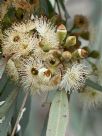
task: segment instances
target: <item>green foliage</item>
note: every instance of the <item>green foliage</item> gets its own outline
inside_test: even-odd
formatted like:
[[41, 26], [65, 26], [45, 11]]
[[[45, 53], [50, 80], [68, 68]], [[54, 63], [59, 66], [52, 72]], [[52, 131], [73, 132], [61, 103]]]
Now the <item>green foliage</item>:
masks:
[[55, 13], [54, 10], [54, 9], [51, 4], [49, 0], [40, 0], [40, 6], [41, 12], [45, 14], [46, 16], [50, 17]]
[[15, 11], [16, 13], [15, 8], [12, 8], [12, 7], [8, 9], [8, 11], [5, 15], [2, 21], [2, 25], [3, 29], [5, 29], [9, 27], [9, 25], [10, 27], [13, 22], [14, 22], [15, 18]]
[[7, 136], [8, 132], [10, 129], [10, 124], [14, 111], [15, 108], [13, 103], [12, 108], [11, 106], [9, 110], [4, 117], [4, 119], [2, 123], [0, 125], [0, 136]]
[[[11, 134], [11, 129], [13, 129], [14, 125], [18, 115], [19, 111], [20, 108], [25, 95], [24, 91], [19, 88], [18, 90], [16, 86], [16, 85], [8, 79], [5, 84], [4, 81], [5, 83], [5, 78], [7, 78], [7, 77], [3, 75], [2, 79], [0, 83], [0, 90], [1, 88], [0, 92], [2, 90], [2, 92], [0, 96], [0, 122], [1, 120], [0, 127], [0, 136], [7, 136], [7, 134], [9, 134], [8, 136], [12, 135]], [[17, 136], [23, 136], [20, 134], [24, 134], [26, 127], [28, 123], [29, 116], [30, 110], [30, 103], [31, 101], [29, 96], [29, 99], [28, 99], [25, 107], [26, 111], [24, 113], [23, 117], [21, 119], [20, 123], [22, 127], [21, 127], [22, 129], [18, 132]], [[2, 89], [3, 82], [4, 84], [4, 86]]]
[[0, 79], [1, 79], [5, 69], [7, 61], [7, 59], [3, 58], [1, 58], [0, 61]]
[[67, 123], [68, 125], [69, 115], [69, 111], [68, 100], [66, 92], [64, 90], [62, 91], [57, 91], [57, 92], [53, 100], [50, 110], [49, 116], [47, 129], [46, 136], [64, 136], [66, 131]]
[[97, 83], [94, 82], [94, 81], [87, 79], [86, 81], [86, 85], [87, 85], [99, 91], [102, 91], [102, 86]]
[[[7, 136], [7, 134], [10, 128], [11, 119], [12, 119], [15, 108], [15, 106], [14, 106], [16, 103], [15, 104], [17, 96], [18, 93], [14, 85], [11, 81], [7, 80], [6, 83], [5, 83], [3, 89], [2, 87], [2, 92], [0, 96], [0, 104], [1, 102], [0, 109], [0, 119], [2, 122], [0, 124], [0, 136]], [[4, 83], [5, 81], [5, 77], [6, 79], [7, 77], [3, 75], [2, 80]], [[2, 83], [3, 86], [2, 82], [0, 82], [0, 83], [0, 87]]]
[[4, 105], [3, 103], [0, 107], [0, 117], [1, 119], [4, 115], [5, 117], [5, 115], [8, 111], [14, 102], [16, 97], [18, 93], [18, 89], [17, 91], [16, 89], [12, 91], [6, 99], [4, 103]]
[[66, 8], [64, 4], [64, 0], [58, 0], [58, 1], [60, 4], [64, 12], [66, 20], [70, 17], [68, 12], [67, 12]]

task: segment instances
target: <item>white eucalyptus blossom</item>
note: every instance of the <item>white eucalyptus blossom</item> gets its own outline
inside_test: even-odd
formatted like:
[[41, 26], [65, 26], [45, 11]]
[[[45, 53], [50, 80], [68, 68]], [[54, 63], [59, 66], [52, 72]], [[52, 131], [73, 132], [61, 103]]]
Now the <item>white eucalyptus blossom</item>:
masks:
[[35, 28], [38, 32], [39, 34], [43, 39], [43, 41], [44, 41], [50, 45], [52, 47], [50, 48], [54, 48], [58, 47], [59, 43], [58, 38], [56, 31], [56, 27], [52, 24], [53, 23], [48, 20], [46, 19], [48, 18], [46, 18], [42, 16], [42, 17], [39, 18], [37, 17], [34, 18]]
[[68, 90], [69, 92], [74, 90], [78, 90], [82, 87], [84, 86], [85, 82], [88, 77], [89, 73], [89, 69], [88, 68], [85, 64], [80, 64], [76, 63], [74, 64], [73, 64], [71, 68], [67, 68], [67, 70], [63, 77], [61, 82], [60, 87], [65, 89], [66, 93]]
[[37, 54], [37, 51], [34, 50], [37, 50], [39, 47], [39, 40], [35, 35], [33, 36], [28, 36], [27, 34], [27, 36], [23, 38], [23, 40], [19, 43], [19, 47], [16, 53], [16, 56], [17, 54], [19, 58], [21, 56], [26, 56], [33, 53], [33, 52]]
[[7, 45], [5, 44], [7, 44], [11, 45], [12, 43], [12, 45], [18, 43], [23, 39], [21, 38], [25, 36], [24, 35], [16, 30], [15, 30], [11, 28], [8, 29], [4, 31], [3, 40], [3, 44]]
[[12, 27], [13, 29], [19, 32], [24, 33], [25, 33], [29, 32], [35, 28], [35, 25], [33, 21], [29, 20], [27, 20], [27, 21], [19, 23], [14, 23]]
[[19, 48], [19, 45], [20, 43], [23, 39], [24, 37], [25, 39], [26, 35], [14, 30], [15, 29], [9, 29], [5, 31], [3, 37], [2, 42], [3, 42], [2, 46], [3, 52], [3, 54], [7, 54], [10, 55], [16, 53], [16, 52]]
[[9, 56], [13, 54], [13, 57], [16, 58], [21, 57], [19, 56], [24, 56], [29, 55], [29, 53], [33, 52], [35, 49], [36, 51], [39, 45], [39, 39], [35, 36], [37, 35], [30, 35], [18, 32], [19, 31], [13, 30], [6, 30], [6, 35], [4, 35], [3, 43], [2, 48], [3, 48], [3, 52], [4, 56], [5, 54]]
[[24, 61], [18, 71], [19, 71], [20, 79], [21, 79], [21, 83], [26, 90], [30, 89], [34, 94], [34, 90], [36, 92], [43, 91], [47, 91], [45, 90], [49, 91], [49, 89], [51, 89], [50, 83], [51, 73], [48, 69], [44, 68], [42, 63], [38, 58], [34, 58], [36, 59], [30, 57], [30, 58]]

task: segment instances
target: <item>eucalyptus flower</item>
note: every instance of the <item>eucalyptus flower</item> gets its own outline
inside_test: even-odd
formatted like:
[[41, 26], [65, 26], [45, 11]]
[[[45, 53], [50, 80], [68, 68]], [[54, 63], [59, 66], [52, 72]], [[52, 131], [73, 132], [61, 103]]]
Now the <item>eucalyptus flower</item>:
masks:
[[86, 65], [82, 63], [83, 64], [79, 63], [81, 64], [76, 63], [72, 65], [71, 68], [67, 68], [66, 72], [63, 76], [60, 86], [60, 87], [65, 89], [66, 92], [74, 91], [78, 90], [84, 86], [85, 84], [86, 79], [87, 79], [89, 74], [89, 70], [87, 66]]
[[50, 48], [57, 48], [59, 45], [58, 37], [56, 31], [56, 27], [52, 24], [53, 23], [48, 20], [46, 19], [48, 18], [46, 18], [42, 16], [42, 17], [39, 18], [37, 17], [34, 18], [35, 28], [38, 32], [41, 37], [42, 37], [44, 43], [45, 40], [45, 43], [49, 44]]
[[34, 35], [35, 36], [30, 36], [24, 37], [22, 41], [20, 42], [18, 46], [20, 47], [18, 49], [16, 55], [18, 55], [18, 57], [22, 56], [26, 56], [32, 53], [34, 53], [32, 52], [36, 53], [38, 52], [34, 51], [36, 52], [33, 51], [36, 50], [40, 47], [38, 47], [39, 45], [39, 39]]
[[22, 33], [26, 33], [29, 32], [35, 28], [35, 25], [33, 21], [31, 20], [27, 20], [24, 22], [19, 23], [15, 23], [12, 25], [12, 29], [16, 30], [17, 31]]
[[39, 59], [35, 58], [35, 59], [30, 57], [29, 59], [23, 61], [22, 65], [19, 69], [18, 72], [19, 70], [20, 81], [23, 86], [25, 89], [26, 90], [30, 89], [34, 94], [36, 92], [39, 93], [39, 91], [48, 91], [53, 87], [50, 84], [51, 74], [50, 70], [49, 70], [43, 66], [42, 62]]
[[2, 49], [3, 47], [3, 54], [8, 56], [13, 55], [14, 58], [19, 58], [17, 57], [29, 55], [29, 53], [33, 52], [34, 48], [35, 50], [37, 46], [38, 48], [39, 43], [39, 39], [34, 35], [33, 36], [31, 35], [25, 34], [17, 31], [13, 29], [14, 30], [6, 30], [6, 37], [4, 34]]
[[15, 31], [15, 30], [10, 28], [10, 29], [4, 31], [3, 39], [2, 40], [2, 44], [3, 54], [7, 54], [6, 55], [8, 54], [8, 56], [15, 53], [19, 48], [19, 45], [20, 43], [23, 39], [24, 38], [26, 37], [25, 34], [19, 33], [21, 32]]

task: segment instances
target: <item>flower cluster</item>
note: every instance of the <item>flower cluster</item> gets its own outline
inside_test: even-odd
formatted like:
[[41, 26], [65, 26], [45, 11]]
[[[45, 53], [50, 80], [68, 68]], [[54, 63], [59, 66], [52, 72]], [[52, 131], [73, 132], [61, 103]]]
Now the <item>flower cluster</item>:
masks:
[[34, 17], [33, 20], [28, 20], [24, 22], [19, 23], [15, 23], [8, 29], [4, 31], [2, 41], [2, 47], [3, 55], [10, 58], [7, 64], [6, 69], [7, 72], [9, 76], [11, 76], [13, 80], [18, 81], [22, 84], [25, 90], [29, 89], [34, 92], [44, 91], [48, 91], [53, 89], [54, 87], [63, 89], [67, 92], [80, 89], [84, 87], [85, 81], [88, 77], [89, 73], [88, 66], [83, 62], [82, 62], [84, 58], [86, 58], [88, 54], [86, 50], [81, 48], [80, 45], [78, 47], [78, 38], [74, 35], [70, 35], [67, 30], [65, 26], [62, 24], [61, 25], [57, 27], [45, 17], [41, 16], [42, 17]]

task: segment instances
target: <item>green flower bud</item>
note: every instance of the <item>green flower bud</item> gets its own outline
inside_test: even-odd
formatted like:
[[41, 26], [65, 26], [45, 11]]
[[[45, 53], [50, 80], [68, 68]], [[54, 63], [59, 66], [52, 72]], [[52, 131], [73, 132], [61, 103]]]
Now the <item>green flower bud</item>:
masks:
[[72, 54], [68, 51], [64, 51], [62, 54], [62, 58], [67, 61], [68, 61], [72, 58]]
[[62, 24], [59, 26], [58, 25], [57, 31], [58, 37], [61, 44], [63, 43], [64, 39], [65, 39], [67, 34], [67, 30], [65, 26]]
[[88, 51], [87, 51], [83, 49], [78, 49], [72, 53], [72, 58], [76, 58], [74, 59], [80, 58], [84, 58], [88, 57]]
[[67, 47], [74, 46], [75, 45], [77, 41], [76, 36], [68, 36], [66, 40], [65, 46]]

